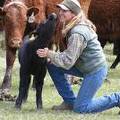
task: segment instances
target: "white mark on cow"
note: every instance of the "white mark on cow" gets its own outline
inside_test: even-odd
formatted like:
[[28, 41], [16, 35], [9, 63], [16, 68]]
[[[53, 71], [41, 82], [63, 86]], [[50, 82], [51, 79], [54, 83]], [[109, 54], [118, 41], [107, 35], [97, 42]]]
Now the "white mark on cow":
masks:
[[28, 22], [29, 23], [34, 23], [35, 21], [35, 15], [33, 11], [30, 17], [29, 15]]

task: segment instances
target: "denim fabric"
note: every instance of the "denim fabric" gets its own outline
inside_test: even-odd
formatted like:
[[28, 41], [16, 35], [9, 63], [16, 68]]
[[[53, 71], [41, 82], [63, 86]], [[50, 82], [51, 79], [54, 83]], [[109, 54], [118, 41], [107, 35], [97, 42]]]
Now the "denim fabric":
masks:
[[[48, 67], [48, 71], [59, 93], [62, 97], [65, 102], [74, 106], [74, 111], [78, 113], [90, 113], [101, 112], [101, 111], [109, 109], [113, 107], [118, 107], [120, 104], [120, 93], [114, 93], [110, 95], [106, 96], [104, 96], [96, 98], [94, 97], [97, 91], [101, 86], [103, 82], [106, 77], [107, 73], [107, 67], [102, 67], [96, 71], [88, 74], [84, 75], [78, 70], [74, 67], [73, 66], [70, 70], [66, 70], [56, 66], [52, 64], [48, 64], [47, 67]], [[64, 73], [65, 75], [65, 73], [77, 76], [82, 77], [84, 78], [81, 86], [78, 93], [77, 97], [76, 98], [69, 83], [65, 78]]]
[[47, 65], [48, 71], [55, 85], [55, 88], [56, 86], [58, 92], [62, 97], [65, 102], [73, 105], [74, 103], [74, 101], [76, 98], [72, 90], [71, 86], [67, 80], [66, 79], [64, 74], [66, 73], [78, 76], [80, 74], [82, 74], [75, 68], [71, 68], [70, 70], [66, 70], [59, 67], [56, 67], [56, 66], [52, 64], [49, 64]]

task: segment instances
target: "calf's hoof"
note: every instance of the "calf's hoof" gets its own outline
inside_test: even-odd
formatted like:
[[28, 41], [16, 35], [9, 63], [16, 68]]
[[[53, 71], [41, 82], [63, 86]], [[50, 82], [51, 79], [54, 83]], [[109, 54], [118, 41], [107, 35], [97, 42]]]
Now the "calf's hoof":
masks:
[[111, 66], [110, 69], [115, 69], [115, 66]]
[[15, 104], [15, 108], [18, 110], [21, 110], [21, 105]]
[[43, 108], [42, 105], [38, 105], [40, 106], [37, 106], [37, 109], [38, 111], [42, 109]]
[[15, 104], [15, 108], [19, 110], [21, 109], [21, 104], [19, 100], [20, 99], [17, 99]]

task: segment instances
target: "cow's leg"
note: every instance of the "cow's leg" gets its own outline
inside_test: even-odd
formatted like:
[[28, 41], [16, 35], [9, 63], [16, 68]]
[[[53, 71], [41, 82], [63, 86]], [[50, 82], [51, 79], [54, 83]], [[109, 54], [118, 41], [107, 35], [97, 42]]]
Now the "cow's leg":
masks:
[[35, 78], [34, 76], [32, 84], [32, 88], [35, 89]]
[[110, 68], [113, 69], [115, 69], [118, 64], [120, 61], [120, 54], [118, 54], [115, 60], [112, 64]]
[[12, 71], [13, 66], [16, 56], [16, 49], [12, 49], [8, 47], [6, 49], [6, 70], [4, 78], [2, 83], [1, 88], [3, 91], [7, 91], [5, 90], [9, 91], [11, 87], [11, 83]]
[[46, 74], [46, 68], [45, 67], [41, 67], [41, 71], [40, 72], [39, 70], [40, 74], [35, 75], [35, 79], [36, 93], [36, 100], [37, 110], [41, 109], [42, 107], [42, 90], [44, 82], [44, 78]]
[[19, 94], [16, 101], [15, 106], [17, 109], [21, 109], [22, 102], [26, 100], [28, 95], [28, 91], [30, 83], [30, 79], [31, 79], [30, 75], [24, 73], [20, 67], [20, 79], [19, 90]]

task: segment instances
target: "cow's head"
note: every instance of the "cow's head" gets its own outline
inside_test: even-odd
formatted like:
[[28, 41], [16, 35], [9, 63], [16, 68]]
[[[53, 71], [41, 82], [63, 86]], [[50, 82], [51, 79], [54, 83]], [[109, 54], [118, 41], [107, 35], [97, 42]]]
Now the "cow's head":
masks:
[[[6, 36], [6, 44], [10, 47], [15, 48], [19, 48], [21, 46], [24, 33], [24, 32], [28, 18], [26, 17], [30, 17], [30, 22], [34, 22], [34, 17], [39, 11], [39, 9], [38, 8], [34, 8], [34, 7], [28, 9], [26, 5], [24, 3], [20, 2], [11, 2], [7, 4], [2, 8], [0, 8], [0, 16], [3, 17], [4, 21], [4, 24]], [[32, 14], [32, 19], [31, 16]]]

